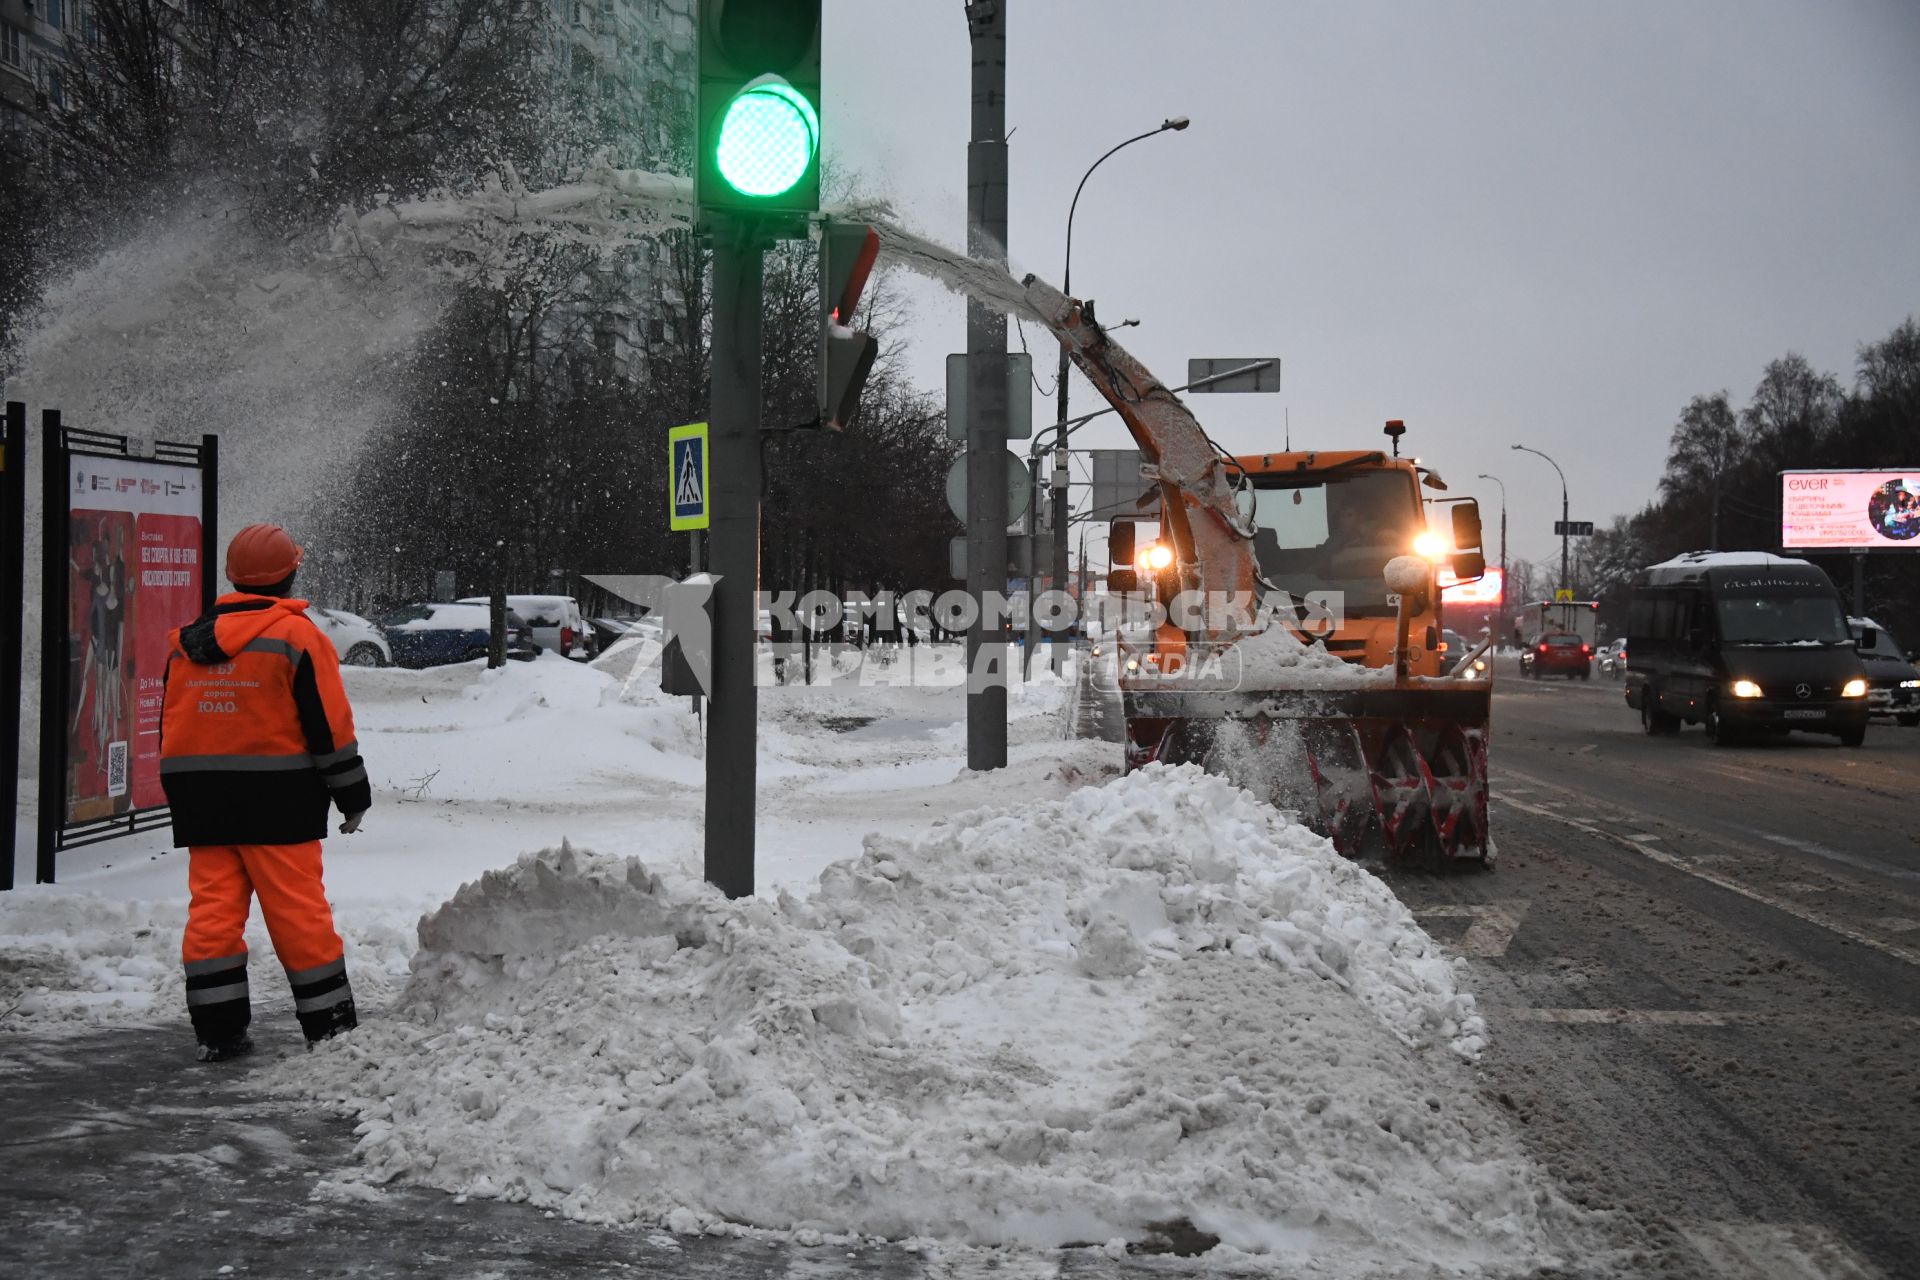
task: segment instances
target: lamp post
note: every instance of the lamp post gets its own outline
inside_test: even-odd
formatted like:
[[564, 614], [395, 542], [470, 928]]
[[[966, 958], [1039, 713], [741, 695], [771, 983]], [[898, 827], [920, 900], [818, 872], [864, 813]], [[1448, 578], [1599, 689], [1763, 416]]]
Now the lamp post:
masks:
[[1569, 513], [1566, 478], [1558, 463], [1542, 451], [1520, 444], [1513, 444], [1511, 449], [1531, 453], [1541, 457], [1553, 465], [1561, 480], [1563, 495], [1562, 520], [1562, 549], [1559, 590], [1568, 590], [1571, 584], [1568, 579], [1570, 539], [1569, 528]]
[[1491, 480], [1499, 486], [1502, 495], [1501, 504], [1501, 530], [1500, 564], [1502, 584], [1502, 597], [1504, 603], [1507, 578], [1507, 502], [1503, 480], [1488, 473], [1481, 473], [1477, 478]]
[[[1083, 174], [1070, 204], [1063, 269], [1062, 292], [1071, 297], [1071, 254], [1073, 223], [1079, 199], [1089, 178], [1107, 159], [1133, 143], [1171, 131], [1185, 131], [1191, 122], [1184, 115], [1167, 118], [1159, 127], [1126, 139], [1100, 156]], [[1065, 482], [1066, 460], [1063, 452], [1056, 460], [1052, 499], [1052, 531], [1054, 578], [1057, 584], [1064, 582], [1067, 569], [1068, 488]], [[1060, 352], [1057, 371], [1057, 401], [1053, 448], [1064, 452], [1069, 400], [1069, 358], [1064, 344]], [[1030, 471], [1033, 489], [1034, 530], [1038, 530], [1040, 481], [1039, 444], [1037, 438], [1030, 452]], [[1030, 580], [1029, 599], [1028, 658], [1037, 639], [1038, 628], [1033, 609], [1033, 593]], [[1059, 659], [1056, 653], [1054, 665], [1058, 668]]]

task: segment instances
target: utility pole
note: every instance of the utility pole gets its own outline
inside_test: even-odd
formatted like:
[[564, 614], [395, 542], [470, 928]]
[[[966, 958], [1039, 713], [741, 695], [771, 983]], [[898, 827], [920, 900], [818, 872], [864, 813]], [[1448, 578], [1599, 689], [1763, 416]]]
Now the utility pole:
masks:
[[[978, 609], [965, 641], [968, 676], [968, 768], [975, 770], [999, 769], [1007, 764], [1007, 706], [1006, 657], [1009, 621], [997, 611], [1007, 584], [1007, 418], [1008, 414], [1007, 329], [1005, 313], [969, 299], [967, 337], [970, 420], [967, 424], [967, 587]], [[1007, 260], [1007, 156], [1005, 136], [1006, 0], [974, 0], [966, 6], [972, 63], [971, 135], [968, 150], [968, 254], [1005, 268]]]
[[763, 246], [760, 229], [751, 218], [715, 220], [713, 260], [714, 281], [710, 408], [711, 470], [708, 480], [711, 521], [705, 550], [713, 575], [714, 642], [705, 767], [705, 879], [734, 899], [754, 891], [757, 694], [754, 675], [760, 542]]
[[[1069, 471], [1069, 454], [1063, 436], [1055, 445], [1052, 485], [1053, 513], [1052, 543], [1054, 572], [1052, 589], [1065, 592], [1068, 575]], [[1064, 633], [1054, 633], [1050, 647], [1051, 667], [1056, 675], [1064, 671]]]

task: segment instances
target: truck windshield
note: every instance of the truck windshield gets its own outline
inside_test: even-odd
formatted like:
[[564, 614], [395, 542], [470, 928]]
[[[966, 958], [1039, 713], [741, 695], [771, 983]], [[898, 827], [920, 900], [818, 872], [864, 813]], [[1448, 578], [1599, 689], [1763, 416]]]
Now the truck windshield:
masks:
[[1256, 477], [1255, 548], [1261, 572], [1274, 586], [1299, 598], [1313, 592], [1343, 592], [1345, 612], [1351, 616], [1392, 614], [1383, 577], [1387, 561], [1410, 553], [1424, 516], [1408, 474], [1397, 470], [1354, 471], [1350, 474]]
[[1763, 595], [1723, 596], [1716, 602], [1722, 642], [1732, 644], [1851, 643], [1851, 637], [1837, 600], [1829, 595]]

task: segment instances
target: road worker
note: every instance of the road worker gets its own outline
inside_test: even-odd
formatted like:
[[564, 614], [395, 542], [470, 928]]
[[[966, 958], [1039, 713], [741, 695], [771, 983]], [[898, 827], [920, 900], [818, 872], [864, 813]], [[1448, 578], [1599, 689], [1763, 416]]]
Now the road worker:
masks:
[[343, 813], [342, 833], [355, 832], [372, 800], [334, 647], [305, 614], [306, 601], [288, 597], [304, 552], [280, 526], [255, 523], [237, 532], [227, 550], [226, 575], [237, 590], [220, 597], [211, 611], [173, 633], [165, 675], [160, 775], [171, 811], [174, 844], [189, 848], [190, 909], [182, 947], [188, 1008], [202, 1061], [221, 1061], [250, 1051], [250, 1007], [244, 932], [254, 894], [295, 998], [297, 1016], [310, 1046], [357, 1023], [342, 950], [323, 887], [321, 841], [326, 834], [330, 801]]

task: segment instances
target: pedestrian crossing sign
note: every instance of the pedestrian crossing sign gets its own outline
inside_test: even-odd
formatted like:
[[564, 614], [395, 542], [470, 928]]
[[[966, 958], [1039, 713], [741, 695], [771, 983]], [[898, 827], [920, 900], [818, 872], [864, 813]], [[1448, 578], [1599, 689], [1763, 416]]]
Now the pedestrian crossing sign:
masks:
[[708, 501], [709, 465], [708, 423], [702, 422], [670, 428], [668, 435], [669, 445], [668, 488], [670, 524], [671, 531], [702, 530], [709, 528], [710, 512]]

